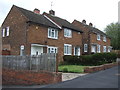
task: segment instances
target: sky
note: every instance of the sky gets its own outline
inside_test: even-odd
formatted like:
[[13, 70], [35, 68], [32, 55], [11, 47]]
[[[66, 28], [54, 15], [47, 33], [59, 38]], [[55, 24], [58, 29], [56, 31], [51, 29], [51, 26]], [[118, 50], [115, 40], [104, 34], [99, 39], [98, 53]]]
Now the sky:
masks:
[[[93, 23], [93, 26], [103, 31], [105, 27], [111, 23], [119, 22], [118, 21], [118, 3], [120, 0], [0, 0], [0, 27], [9, 12], [13, 4], [26, 9], [29, 10], [33, 11], [35, 8], [39, 9], [41, 14], [44, 12], [49, 12], [49, 10], [53, 9], [55, 11], [55, 15], [59, 17], [67, 20], [72, 23], [74, 20], [75, 19], [81, 22], [84, 18], [85, 19], [87, 24], [91, 23], [89, 22]], [[51, 1], [52, 3], [52, 8], [51, 5]]]

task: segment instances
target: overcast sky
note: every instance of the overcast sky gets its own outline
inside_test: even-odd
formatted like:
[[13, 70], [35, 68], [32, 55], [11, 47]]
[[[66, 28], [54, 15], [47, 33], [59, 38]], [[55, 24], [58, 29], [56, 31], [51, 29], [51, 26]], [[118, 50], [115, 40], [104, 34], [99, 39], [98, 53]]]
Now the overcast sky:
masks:
[[26, 9], [29, 10], [33, 11], [34, 8], [38, 8], [40, 10], [41, 14], [44, 12], [49, 12], [49, 11], [51, 8], [51, 2], [53, 2], [53, 4], [52, 8], [55, 12], [55, 15], [64, 19], [69, 20], [67, 21], [71, 22], [75, 19], [79, 21], [83, 21], [81, 20], [85, 19], [88, 25], [90, 22], [94, 24], [92, 25], [101, 30], [104, 30], [105, 26], [113, 22], [117, 22], [118, 20], [118, 3], [120, 0], [0, 0], [0, 25], [1, 25], [11, 8], [13, 4]]

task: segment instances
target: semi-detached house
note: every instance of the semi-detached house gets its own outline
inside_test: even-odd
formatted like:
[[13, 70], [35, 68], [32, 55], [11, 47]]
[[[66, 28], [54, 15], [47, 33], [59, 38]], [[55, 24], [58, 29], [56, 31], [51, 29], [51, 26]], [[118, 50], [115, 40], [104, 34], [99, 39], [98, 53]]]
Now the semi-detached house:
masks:
[[59, 62], [61, 59], [62, 61], [63, 55], [81, 55], [82, 51], [82, 35], [83, 31], [82, 31], [78, 28], [66, 20], [55, 16], [55, 12], [52, 10], [49, 11], [49, 13], [44, 12], [43, 14], [40, 14], [40, 10], [36, 9], [33, 10], [35, 11], [30, 11], [19, 7], [14, 5], [13, 5], [10, 11], [4, 21], [2, 25], [2, 39], [3, 45], [2, 50], [3, 48], [3, 54], [16, 55], [39, 55], [42, 53], [56, 53], [58, 54], [58, 58]]

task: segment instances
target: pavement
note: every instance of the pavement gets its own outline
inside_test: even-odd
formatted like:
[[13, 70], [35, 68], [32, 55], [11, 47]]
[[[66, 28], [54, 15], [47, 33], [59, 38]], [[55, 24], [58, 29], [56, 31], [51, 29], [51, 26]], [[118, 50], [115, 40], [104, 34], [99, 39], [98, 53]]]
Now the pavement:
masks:
[[[30, 86], [25, 86], [27, 87], [21, 86], [17, 87], [16, 85], [17, 88], [32, 88], [29, 90], [39, 90], [39, 88], [118, 88], [119, 85], [118, 84], [120, 84], [120, 83], [118, 83], [118, 77], [120, 77], [120, 73], [118, 73], [118, 68], [117, 66], [115, 67], [101, 71], [95, 73], [91, 73], [86, 75], [80, 76], [78, 74], [77, 78], [71, 79], [73, 78], [69, 78], [69, 80], [66, 80], [62, 82], [56, 84], [44, 85], [40, 86], [42, 85]], [[11, 87], [7, 86], [2, 87], [5, 88], [9, 88]], [[16, 87], [12, 87], [10, 88], [15, 88]], [[6, 90], [8, 89], [4, 89], [2, 90]], [[119, 67], [120, 69], [120, 66]]]

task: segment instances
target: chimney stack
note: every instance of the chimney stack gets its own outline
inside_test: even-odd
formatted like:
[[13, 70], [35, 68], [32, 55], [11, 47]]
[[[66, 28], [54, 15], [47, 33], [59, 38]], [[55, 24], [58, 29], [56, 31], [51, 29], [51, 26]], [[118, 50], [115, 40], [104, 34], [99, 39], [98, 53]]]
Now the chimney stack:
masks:
[[40, 10], [36, 8], [34, 9], [34, 13], [39, 14], [40, 14]]
[[92, 27], [94, 25], [92, 23], [88, 23], [90, 24], [88, 25]]
[[85, 24], [86, 24], [86, 20], [82, 20], [82, 23]]
[[55, 15], [55, 11], [51, 10], [50, 9], [49, 14], [54, 15]]

